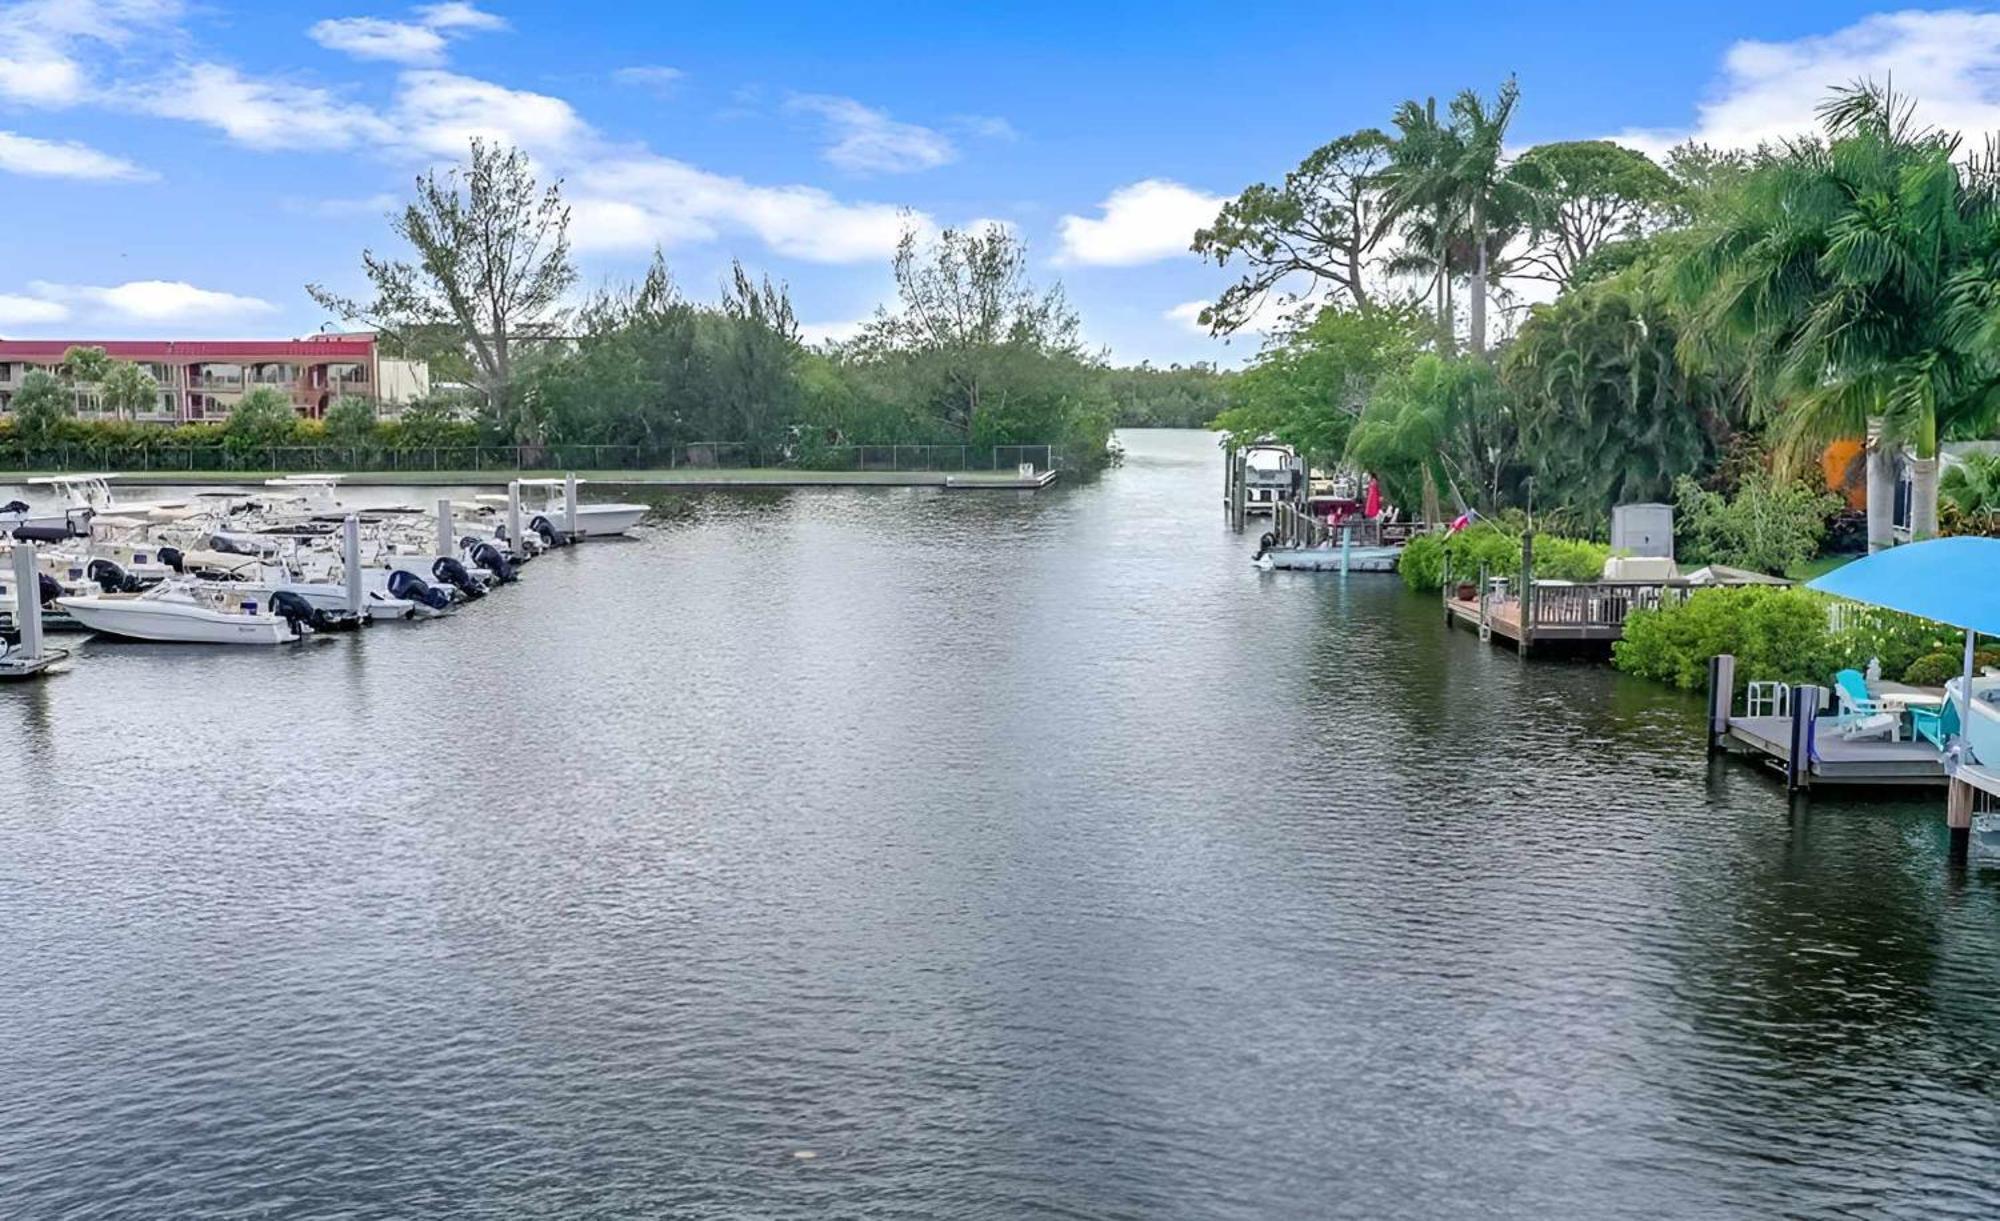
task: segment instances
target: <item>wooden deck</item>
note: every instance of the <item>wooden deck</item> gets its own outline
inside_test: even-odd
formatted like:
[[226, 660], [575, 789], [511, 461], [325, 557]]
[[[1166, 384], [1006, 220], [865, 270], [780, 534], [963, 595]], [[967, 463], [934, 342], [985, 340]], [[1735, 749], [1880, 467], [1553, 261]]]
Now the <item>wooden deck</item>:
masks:
[[1634, 609], [1650, 608], [1685, 597], [1686, 588], [1677, 584], [1614, 582], [1555, 584], [1537, 582], [1530, 594], [1531, 620], [1525, 630], [1520, 596], [1478, 598], [1446, 597], [1445, 606], [1450, 620], [1477, 629], [1484, 627], [1489, 635], [1524, 649], [1546, 644], [1609, 644], [1622, 638], [1625, 617]]
[[[1812, 784], [1893, 785], [1944, 786], [1948, 778], [1939, 750], [1926, 741], [1845, 740], [1831, 724], [1814, 724], [1811, 761], [1807, 773]], [[1789, 769], [1792, 722], [1788, 716], [1729, 716], [1725, 745], [1732, 751], [1765, 760], [1782, 773]]]

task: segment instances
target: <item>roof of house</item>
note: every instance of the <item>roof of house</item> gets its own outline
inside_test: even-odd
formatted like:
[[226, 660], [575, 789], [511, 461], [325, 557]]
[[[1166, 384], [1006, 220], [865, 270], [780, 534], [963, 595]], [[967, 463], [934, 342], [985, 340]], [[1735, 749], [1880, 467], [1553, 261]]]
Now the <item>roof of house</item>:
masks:
[[163, 362], [294, 359], [329, 360], [365, 360], [372, 357], [376, 346], [373, 338], [345, 336], [288, 340], [88, 340], [0, 339], [0, 360], [56, 363], [71, 346], [101, 347], [110, 357], [122, 360]]

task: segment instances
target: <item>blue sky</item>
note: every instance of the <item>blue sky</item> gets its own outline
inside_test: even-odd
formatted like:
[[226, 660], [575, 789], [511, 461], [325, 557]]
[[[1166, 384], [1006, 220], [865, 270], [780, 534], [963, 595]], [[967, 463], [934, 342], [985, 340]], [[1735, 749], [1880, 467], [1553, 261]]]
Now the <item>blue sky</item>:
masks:
[[732, 256], [787, 282], [813, 335], [841, 335], [888, 295], [888, 255], [902, 226], [1005, 221], [1029, 242], [1039, 278], [1063, 280], [1092, 338], [1120, 360], [1240, 362], [1257, 348], [1254, 333], [1226, 345], [1197, 333], [1188, 316], [1231, 278], [1185, 253], [1189, 233], [1222, 197], [1281, 173], [1323, 140], [1385, 119], [1399, 99], [1521, 79], [1517, 142], [1614, 136], [1655, 151], [1687, 136], [1740, 145], [1807, 126], [1825, 85], [1886, 73], [1925, 101], [1931, 121], [1978, 131], [2000, 129], [2000, 15], [1985, 9], [1890, 10], [1849, 3], [1680, 3], [1670, 6], [1489, 5], [1440, 0], [1424, 5], [1017, 4], [1006, 8], [767, 2], [724, 12], [713, 6], [499, 0], [462, 3], [252, 3], [236, 0], [0, 0], [0, 335], [93, 337], [302, 334], [326, 322], [301, 289], [310, 280], [358, 291], [361, 247], [394, 248], [382, 216], [419, 170], [454, 158], [474, 132], [513, 140], [565, 181], [586, 285], [634, 276], [658, 243], [689, 294], [711, 298]]

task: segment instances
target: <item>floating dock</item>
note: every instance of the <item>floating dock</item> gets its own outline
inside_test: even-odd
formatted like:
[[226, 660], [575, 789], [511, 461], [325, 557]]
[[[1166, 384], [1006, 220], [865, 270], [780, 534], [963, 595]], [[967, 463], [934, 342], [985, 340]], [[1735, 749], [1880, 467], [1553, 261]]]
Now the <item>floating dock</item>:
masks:
[[1735, 712], [1735, 657], [1720, 654], [1710, 660], [1707, 709], [1709, 749], [1745, 756], [1769, 766], [1785, 778], [1789, 790], [1800, 791], [1827, 785], [1889, 786], [1945, 786], [1951, 779], [1944, 753], [1927, 740], [1846, 739], [1831, 720], [1821, 725], [1826, 689], [1806, 683], [1782, 688], [1784, 708], [1778, 714], [1740, 715]]

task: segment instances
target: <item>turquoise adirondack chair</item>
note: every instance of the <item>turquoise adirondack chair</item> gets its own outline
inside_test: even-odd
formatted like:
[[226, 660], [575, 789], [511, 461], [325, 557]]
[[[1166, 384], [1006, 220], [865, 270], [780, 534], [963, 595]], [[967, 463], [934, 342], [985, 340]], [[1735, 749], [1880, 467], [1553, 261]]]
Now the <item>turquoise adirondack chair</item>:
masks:
[[1913, 706], [1909, 709], [1914, 735], [1930, 741], [1941, 750], [1960, 732], [1960, 720], [1956, 699], [1948, 698], [1943, 705], [1936, 707], [1925, 707]]
[[1845, 738], [1874, 737], [1895, 737], [1901, 721], [1898, 711], [1869, 693], [1864, 676], [1858, 670], [1846, 669], [1836, 673], [1834, 691], [1838, 709], [1832, 720]]

